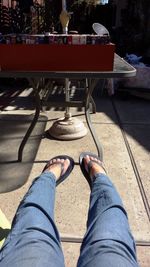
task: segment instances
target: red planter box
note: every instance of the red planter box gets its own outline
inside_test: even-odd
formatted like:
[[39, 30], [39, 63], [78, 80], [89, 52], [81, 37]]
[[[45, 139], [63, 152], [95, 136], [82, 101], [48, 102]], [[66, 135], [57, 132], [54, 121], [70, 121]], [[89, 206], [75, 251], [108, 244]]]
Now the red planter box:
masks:
[[108, 71], [113, 70], [115, 44], [97, 45], [54, 45], [41, 44], [37, 45], [19, 44], [0, 44], [0, 66], [2, 70], [6, 70], [31, 71]]

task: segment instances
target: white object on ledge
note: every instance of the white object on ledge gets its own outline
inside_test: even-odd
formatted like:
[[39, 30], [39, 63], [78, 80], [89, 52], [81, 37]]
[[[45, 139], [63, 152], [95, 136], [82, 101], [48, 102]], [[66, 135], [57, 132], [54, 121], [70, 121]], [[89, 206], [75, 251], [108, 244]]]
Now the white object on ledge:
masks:
[[105, 28], [102, 24], [98, 23], [93, 23], [92, 27], [96, 34], [101, 36], [102, 35], [108, 34], [109, 36], [109, 32], [106, 27]]

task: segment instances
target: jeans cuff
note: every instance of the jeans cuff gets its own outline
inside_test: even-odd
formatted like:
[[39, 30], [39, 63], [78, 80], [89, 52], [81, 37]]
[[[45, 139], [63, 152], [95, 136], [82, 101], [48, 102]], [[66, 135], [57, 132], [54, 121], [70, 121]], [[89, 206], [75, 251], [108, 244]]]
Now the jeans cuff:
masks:
[[98, 180], [101, 179], [105, 179], [109, 177], [105, 174], [101, 173], [98, 173], [94, 175], [94, 177], [93, 175], [94, 181], [98, 179]]
[[53, 181], [55, 185], [56, 183], [56, 177], [52, 172], [48, 171], [44, 171], [38, 178], [51, 179], [52, 183]]

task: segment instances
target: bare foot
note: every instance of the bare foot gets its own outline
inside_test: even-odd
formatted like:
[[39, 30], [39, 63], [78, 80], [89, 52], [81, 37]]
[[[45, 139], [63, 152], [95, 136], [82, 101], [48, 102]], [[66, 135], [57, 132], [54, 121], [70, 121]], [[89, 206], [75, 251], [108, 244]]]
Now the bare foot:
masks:
[[[92, 164], [90, 168], [90, 177], [92, 178], [94, 175], [99, 173], [106, 174], [106, 173], [103, 167], [102, 168], [103, 164], [100, 160], [99, 160], [96, 158], [92, 157], [88, 155], [84, 157], [84, 161], [85, 167], [87, 171], [88, 172], [89, 172], [88, 168], [88, 164], [91, 160], [92, 162]], [[96, 163], [100, 163], [102, 166], [101, 166], [98, 164]]]
[[[57, 180], [60, 176], [61, 175], [65, 173], [68, 168], [70, 164], [70, 160], [68, 159], [62, 159], [56, 158], [58, 159], [54, 159], [50, 160], [50, 161], [47, 168], [43, 171], [46, 172], [44, 171], [49, 171], [53, 173], [55, 176]], [[62, 170], [62, 165], [63, 167], [63, 173]]]

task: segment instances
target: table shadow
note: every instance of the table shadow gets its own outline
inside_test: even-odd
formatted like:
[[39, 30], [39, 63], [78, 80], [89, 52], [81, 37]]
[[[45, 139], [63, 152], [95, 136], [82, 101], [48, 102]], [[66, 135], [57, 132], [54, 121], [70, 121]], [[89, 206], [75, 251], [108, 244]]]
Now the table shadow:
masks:
[[46, 126], [47, 118], [46, 116], [40, 116], [38, 121], [24, 149], [23, 156], [23, 161], [19, 163], [17, 159], [18, 155], [18, 150], [21, 142], [31, 122], [33, 115], [9, 115], [1, 114], [0, 117], [0, 193], [9, 192], [14, 190], [20, 187], [26, 183], [28, 179], [31, 169], [39, 147], [42, 136]]

